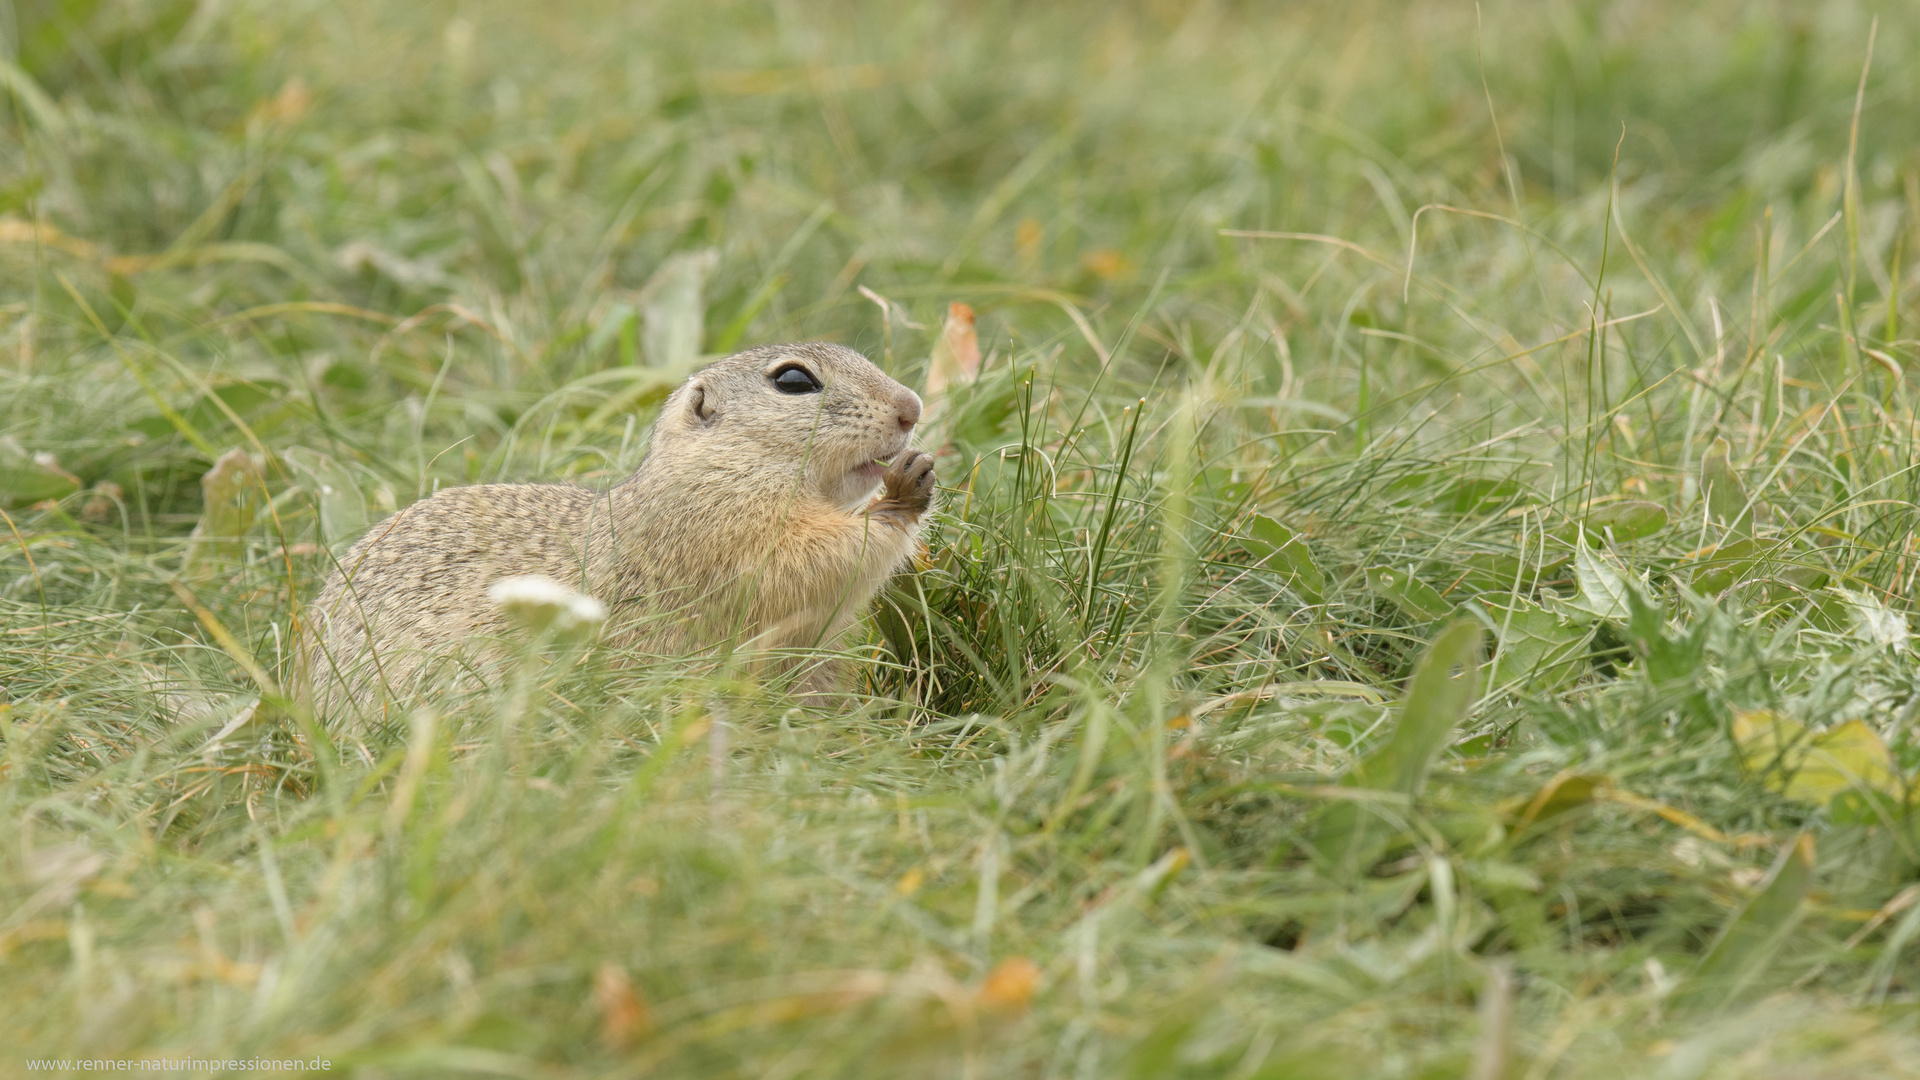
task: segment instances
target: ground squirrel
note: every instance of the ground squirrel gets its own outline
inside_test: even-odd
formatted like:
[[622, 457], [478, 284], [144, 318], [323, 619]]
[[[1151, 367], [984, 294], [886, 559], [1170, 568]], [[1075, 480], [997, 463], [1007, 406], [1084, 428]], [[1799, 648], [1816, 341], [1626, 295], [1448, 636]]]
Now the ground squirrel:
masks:
[[922, 408], [919, 397], [850, 349], [821, 342], [752, 348], [699, 370], [665, 400], [643, 460], [631, 476], [603, 493], [567, 485], [495, 484], [445, 489], [376, 525], [340, 560], [316, 603], [306, 678], [324, 712], [358, 711], [387, 694], [406, 694], [446, 656], [464, 666], [512, 630], [486, 594], [491, 583], [515, 575], [543, 575], [602, 600], [610, 612], [602, 639], [613, 648], [672, 654], [732, 643], [757, 649], [834, 645], [850, 627], [879, 586], [910, 558], [934, 489], [933, 458], [907, 445]]

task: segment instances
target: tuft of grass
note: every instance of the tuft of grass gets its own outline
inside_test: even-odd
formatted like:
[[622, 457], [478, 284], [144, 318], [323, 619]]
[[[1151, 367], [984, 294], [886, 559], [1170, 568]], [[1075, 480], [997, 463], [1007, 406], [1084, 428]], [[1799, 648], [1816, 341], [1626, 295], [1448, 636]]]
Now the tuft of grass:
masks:
[[[1903, 1075], [1914, 1071], [1920, 694], [1909, 624], [1919, 567], [1913, 288], [1920, 189], [1912, 12], [1758, 4], [1228, 5], [258, 4], [14, 4], [0, 48], [0, 896], [0, 1072], [43, 1058], [323, 1058], [353, 1076], [1505, 1077]], [[845, 341], [921, 386], [952, 301], [978, 311], [983, 369], [938, 402], [943, 498], [923, 565], [891, 586], [853, 646], [854, 700], [823, 711], [715, 660], [529, 657], [511, 681], [332, 737], [283, 698], [301, 613], [337, 551], [378, 518], [445, 485], [531, 478], [609, 484], [639, 460], [654, 407], [703, 351], [803, 337]]]

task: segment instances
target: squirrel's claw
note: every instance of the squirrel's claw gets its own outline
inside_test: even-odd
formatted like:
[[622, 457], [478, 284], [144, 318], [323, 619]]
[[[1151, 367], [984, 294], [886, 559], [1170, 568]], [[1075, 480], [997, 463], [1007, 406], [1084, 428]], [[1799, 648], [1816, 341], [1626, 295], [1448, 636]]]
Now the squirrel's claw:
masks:
[[934, 460], [932, 455], [920, 450], [908, 450], [897, 456], [885, 472], [882, 483], [882, 493], [873, 510], [883, 512], [902, 513], [916, 518], [930, 506], [935, 485]]

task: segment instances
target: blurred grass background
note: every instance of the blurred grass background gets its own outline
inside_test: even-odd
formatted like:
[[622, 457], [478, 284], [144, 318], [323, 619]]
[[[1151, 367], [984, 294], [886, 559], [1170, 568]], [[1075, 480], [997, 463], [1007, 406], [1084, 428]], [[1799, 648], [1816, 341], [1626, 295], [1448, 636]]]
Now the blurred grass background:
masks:
[[[0, 1042], [27, 1056], [324, 1056], [352, 1076], [1812, 1077], [1916, 1072], [1916, 673], [1907, 629], [1916, 572], [1913, 275], [1920, 190], [1915, 10], [1853, 3], [733, 4], [11, 2], [0, 9], [0, 807]], [[534, 694], [485, 693], [336, 739], [280, 698], [299, 613], [339, 543], [439, 485], [509, 478], [609, 483], [638, 460], [652, 406], [700, 355], [799, 337], [847, 342], [921, 386], [953, 301], [975, 309], [983, 373], [941, 403], [943, 500], [925, 567], [892, 589], [862, 641], [862, 703], [821, 714], [715, 666], [538, 668]]]

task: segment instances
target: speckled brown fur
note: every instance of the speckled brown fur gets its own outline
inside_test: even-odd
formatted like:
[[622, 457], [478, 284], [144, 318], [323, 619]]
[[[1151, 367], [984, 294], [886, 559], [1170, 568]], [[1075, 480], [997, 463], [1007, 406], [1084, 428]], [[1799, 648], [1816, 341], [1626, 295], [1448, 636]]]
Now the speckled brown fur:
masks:
[[[633, 475], [604, 493], [563, 485], [495, 484], [443, 490], [376, 525], [341, 560], [313, 608], [317, 648], [307, 650], [307, 683], [323, 713], [363, 712], [383, 695], [407, 695], [437, 669], [436, 657], [461, 665], [496, 655], [511, 631], [485, 593], [501, 577], [539, 573], [599, 598], [611, 612], [603, 640], [616, 650], [674, 654], [730, 643], [757, 649], [836, 644], [875, 592], [910, 556], [933, 491], [932, 458], [906, 445], [922, 408], [918, 397], [851, 350], [824, 343], [758, 347], [717, 362], [692, 376], [664, 403], [645, 458]], [[803, 366], [825, 387], [818, 393], [783, 394], [771, 378], [790, 365]], [[882, 477], [874, 461], [890, 461]]]

